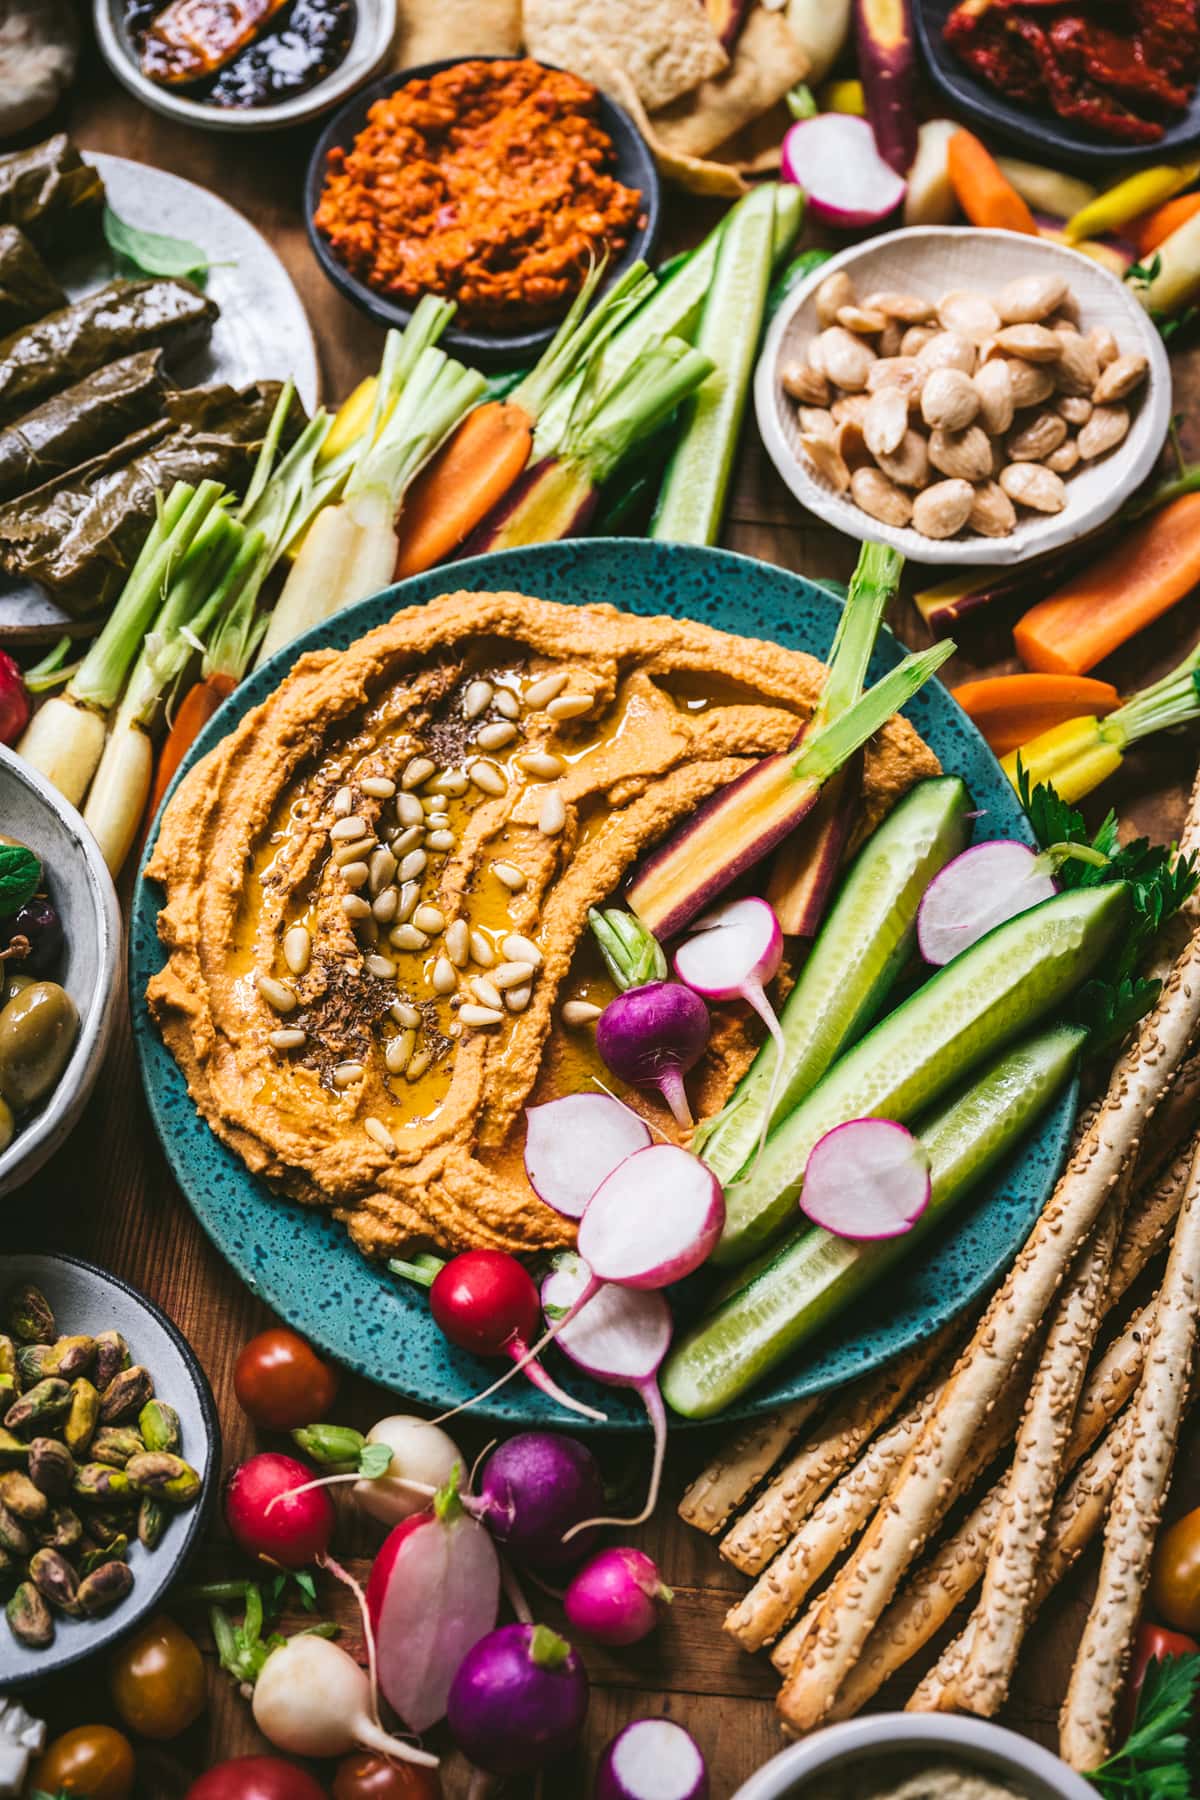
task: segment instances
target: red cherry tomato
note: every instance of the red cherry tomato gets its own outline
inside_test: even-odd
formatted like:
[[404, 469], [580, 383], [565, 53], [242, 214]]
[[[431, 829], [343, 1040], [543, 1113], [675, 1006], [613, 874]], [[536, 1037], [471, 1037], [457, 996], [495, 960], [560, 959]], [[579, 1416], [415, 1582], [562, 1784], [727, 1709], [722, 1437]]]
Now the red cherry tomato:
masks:
[[170, 1740], [184, 1731], [201, 1715], [206, 1703], [206, 1679], [200, 1652], [189, 1636], [168, 1617], [158, 1614], [115, 1649], [109, 1663], [110, 1688], [116, 1709], [124, 1724], [141, 1736], [159, 1740]]
[[1138, 1697], [1151, 1663], [1200, 1651], [1200, 1645], [1193, 1638], [1144, 1621], [1139, 1627], [1134, 1642], [1129, 1671], [1119, 1707], [1117, 1720], [1118, 1744], [1124, 1742], [1133, 1727]]
[[75, 1728], [61, 1735], [50, 1744], [33, 1769], [32, 1789], [56, 1795], [61, 1792], [87, 1797], [91, 1800], [128, 1800], [135, 1776], [134, 1753], [128, 1740], [113, 1728], [102, 1724]]
[[230, 1760], [210, 1769], [187, 1790], [185, 1800], [326, 1800], [325, 1789], [303, 1769], [278, 1757], [267, 1755], [252, 1755]]
[[1177, 1631], [1200, 1635], [1200, 1507], [1184, 1515], [1162, 1532], [1156, 1545], [1152, 1566], [1149, 1596], [1152, 1609]]
[[434, 1770], [409, 1764], [391, 1762], [381, 1756], [368, 1752], [355, 1752], [342, 1760], [337, 1767], [332, 1788], [333, 1800], [442, 1800], [443, 1791], [439, 1776]]
[[323, 1420], [331, 1413], [338, 1388], [337, 1370], [322, 1360], [305, 1340], [283, 1326], [267, 1330], [250, 1340], [239, 1353], [233, 1381], [238, 1402], [253, 1422], [265, 1429], [284, 1432]]

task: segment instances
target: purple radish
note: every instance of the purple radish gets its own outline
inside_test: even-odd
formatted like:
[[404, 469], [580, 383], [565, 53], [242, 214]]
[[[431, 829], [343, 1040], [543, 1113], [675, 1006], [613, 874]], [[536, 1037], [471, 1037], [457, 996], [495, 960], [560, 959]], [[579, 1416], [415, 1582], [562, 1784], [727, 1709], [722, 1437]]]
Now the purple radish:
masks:
[[862, 117], [831, 113], [793, 124], [784, 136], [780, 164], [783, 178], [804, 188], [811, 216], [827, 224], [844, 229], [865, 228], [882, 222], [900, 206], [906, 193], [906, 183], [880, 154], [871, 125]]
[[601, 1759], [593, 1792], [593, 1800], [709, 1800], [710, 1791], [706, 1764], [700, 1750], [688, 1732], [667, 1717], [640, 1719], [627, 1726], [609, 1743]]
[[1027, 846], [1015, 840], [996, 839], [973, 846], [959, 854], [933, 877], [924, 893], [917, 915], [917, 934], [921, 955], [930, 964], [942, 967], [997, 926], [1057, 894], [1058, 887], [1040, 856]]
[[653, 1143], [649, 1126], [630, 1108], [612, 1096], [601, 1093], [577, 1093], [526, 1109], [527, 1126], [524, 1159], [526, 1173], [533, 1189], [544, 1202], [566, 1217], [580, 1219], [597, 1186], [629, 1155]]
[[471, 1762], [489, 1773], [505, 1776], [532, 1772], [573, 1748], [580, 1737], [588, 1708], [589, 1684], [581, 1660], [567, 1642], [545, 1626], [518, 1623], [502, 1626], [477, 1643], [464, 1658], [451, 1688], [447, 1716], [455, 1741]]
[[564, 1596], [564, 1611], [572, 1630], [606, 1646], [623, 1647], [639, 1642], [657, 1627], [661, 1608], [673, 1602], [673, 1591], [664, 1584], [656, 1564], [643, 1551], [630, 1547], [616, 1547], [602, 1551], [574, 1576]]
[[578, 1440], [562, 1434], [536, 1431], [519, 1434], [500, 1445], [485, 1462], [472, 1511], [487, 1525], [495, 1539], [518, 1561], [545, 1572], [571, 1566], [586, 1554], [595, 1538], [594, 1530], [567, 1545], [568, 1532], [599, 1514], [604, 1496], [601, 1472], [590, 1450]]
[[438, 1493], [432, 1510], [404, 1520], [390, 1532], [373, 1562], [365, 1599], [375, 1639], [380, 1687], [388, 1702], [410, 1730], [423, 1733], [444, 1716], [451, 1683], [466, 1651], [494, 1627], [499, 1607], [500, 1573], [496, 1550], [486, 1529], [466, 1512], [455, 1479]]
[[701, 918], [693, 928], [693, 933], [675, 952], [674, 967], [681, 979], [706, 997], [718, 1001], [740, 998], [750, 1005], [764, 1023], [776, 1046], [775, 1072], [764, 1113], [759, 1145], [760, 1151], [775, 1107], [780, 1076], [786, 1059], [786, 1044], [777, 1016], [766, 995], [764, 986], [776, 977], [782, 958], [783, 936], [777, 915], [764, 899], [753, 897], [730, 902]]
[[709, 1041], [710, 1025], [707, 1006], [691, 988], [672, 981], [654, 981], [619, 994], [604, 1010], [596, 1024], [596, 1043], [601, 1057], [615, 1076], [638, 1087], [658, 1089], [680, 1126], [690, 1128], [693, 1123], [683, 1078], [702, 1057]]
[[[601, 1518], [592, 1524], [636, 1526], [652, 1515], [657, 1501], [667, 1437], [667, 1420], [656, 1376], [670, 1346], [673, 1324], [670, 1309], [662, 1294], [609, 1284], [596, 1289], [586, 1305], [562, 1327], [556, 1340], [563, 1353], [597, 1381], [633, 1389], [643, 1401], [654, 1435], [654, 1454], [647, 1498], [641, 1512], [633, 1519]], [[562, 1255], [541, 1288], [542, 1304], [548, 1319], [567, 1318], [592, 1283], [588, 1268], [579, 1257], [569, 1253]]]
[[801, 1210], [815, 1223], [838, 1237], [866, 1241], [896, 1237], [908, 1232], [927, 1207], [931, 1196], [930, 1161], [922, 1143], [900, 1123], [884, 1119], [862, 1118], [838, 1125], [817, 1141], [808, 1157], [800, 1200]]
[[[655, 1144], [630, 1156], [600, 1185], [583, 1215], [578, 1232], [578, 1251], [591, 1270], [593, 1284], [606, 1281], [641, 1290], [664, 1288], [696, 1271], [709, 1256], [724, 1227], [725, 1207], [721, 1187], [707, 1167], [691, 1153], [673, 1144]], [[577, 1305], [584, 1305], [590, 1290], [586, 1288]]]

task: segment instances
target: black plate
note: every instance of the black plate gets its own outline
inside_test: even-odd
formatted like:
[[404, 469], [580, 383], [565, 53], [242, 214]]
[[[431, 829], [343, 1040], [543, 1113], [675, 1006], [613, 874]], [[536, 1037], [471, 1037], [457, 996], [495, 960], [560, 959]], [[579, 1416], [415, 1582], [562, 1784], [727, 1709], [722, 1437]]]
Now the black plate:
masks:
[[[333, 118], [320, 137], [309, 162], [305, 184], [305, 223], [311, 245], [324, 272], [343, 294], [382, 325], [401, 327], [407, 325], [412, 309], [377, 293], [342, 266], [313, 224], [323, 184], [327, 157], [333, 147], [348, 148], [365, 125], [370, 105], [414, 80], [427, 78], [468, 59], [450, 58], [391, 74], [360, 91]], [[612, 140], [616, 153], [616, 177], [625, 185], [642, 192], [645, 225], [636, 229], [621, 259], [611, 272], [610, 279], [640, 258], [649, 262], [657, 243], [661, 219], [661, 187], [651, 152], [630, 116], [600, 92], [598, 121]], [[488, 366], [517, 366], [534, 360], [552, 339], [558, 322], [533, 330], [506, 333], [447, 328], [438, 345], [472, 362]], [[512, 60], [498, 57], [471, 57], [471, 61]]]
[[957, 0], [914, 0], [914, 19], [924, 61], [934, 83], [966, 121], [1011, 141], [1039, 159], [1089, 169], [1118, 164], [1122, 170], [1176, 160], [1200, 142], [1200, 85], [1186, 113], [1152, 145], [1127, 145], [1104, 139], [1080, 125], [1069, 123], [1052, 114], [1042, 115], [1001, 97], [995, 90], [976, 78], [943, 40], [943, 27]]

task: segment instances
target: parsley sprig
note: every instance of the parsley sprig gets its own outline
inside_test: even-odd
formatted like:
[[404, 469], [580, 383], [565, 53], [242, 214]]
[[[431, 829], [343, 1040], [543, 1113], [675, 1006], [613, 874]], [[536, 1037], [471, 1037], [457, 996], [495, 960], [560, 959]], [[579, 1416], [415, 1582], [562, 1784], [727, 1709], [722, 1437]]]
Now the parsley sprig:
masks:
[[1192, 1734], [1194, 1702], [1200, 1682], [1200, 1653], [1156, 1660], [1149, 1665], [1139, 1696], [1133, 1728], [1121, 1748], [1087, 1777], [1106, 1800], [1197, 1800], [1192, 1770], [1200, 1764]]

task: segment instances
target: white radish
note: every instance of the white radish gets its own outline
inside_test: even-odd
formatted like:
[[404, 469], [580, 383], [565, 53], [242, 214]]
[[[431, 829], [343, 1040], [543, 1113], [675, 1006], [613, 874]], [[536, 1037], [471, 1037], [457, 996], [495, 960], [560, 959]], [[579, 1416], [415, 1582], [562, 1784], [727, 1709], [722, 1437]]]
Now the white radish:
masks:
[[866, 1241], [900, 1236], [907, 1232], [926, 1209], [931, 1195], [930, 1163], [925, 1147], [903, 1126], [891, 1120], [866, 1118], [850, 1121], [827, 1132], [813, 1147], [806, 1166], [799, 1205], [813, 1222], [839, 1237]]
[[903, 218], [906, 226], [939, 225], [953, 222], [959, 215], [958, 203], [949, 175], [949, 141], [960, 127], [956, 121], [936, 117], [923, 123], [918, 127], [916, 156], [908, 172]]
[[827, 113], [792, 125], [783, 139], [781, 170], [784, 180], [796, 183], [805, 190], [811, 216], [834, 226], [851, 229], [875, 225], [889, 216], [905, 199], [906, 183], [880, 156], [871, 126], [866, 119], [848, 114]]
[[[636, 1518], [604, 1518], [587, 1521], [564, 1533], [567, 1540], [589, 1525], [635, 1526], [651, 1516], [656, 1506], [667, 1437], [667, 1419], [656, 1376], [670, 1346], [673, 1326], [670, 1307], [661, 1293], [605, 1284], [595, 1291], [587, 1305], [564, 1325], [556, 1340], [561, 1351], [593, 1378], [608, 1385], [628, 1387], [640, 1395], [654, 1433], [654, 1452], [647, 1498]], [[563, 1254], [541, 1287], [542, 1304], [549, 1321], [569, 1316], [592, 1281], [587, 1265], [573, 1253]]]
[[255, 1723], [274, 1746], [295, 1756], [326, 1759], [342, 1756], [360, 1747], [425, 1767], [438, 1767], [438, 1758], [387, 1733], [378, 1723], [370, 1679], [348, 1653], [326, 1639], [300, 1632], [270, 1654], [257, 1679], [252, 1700]]
[[40, 772], [77, 808], [81, 806], [104, 750], [106, 726], [103, 714], [64, 695], [51, 695], [37, 711], [17, 745], [18, 754]]
[[637, 1720], [626, 1727], [606, 1746], [597, 1774], [593, 1800], [708, 1800], [709, 1786], [705, 1759], [691, 1736], [670, 1718], [662, 1717]]
[[541, 1200], [566, 1217], [580, 1219], [598, 1185], [628, 1156], [652, 1144], [650, 1127], [630, 1108], [610, 1094], [578, 1092], [526, 1109], [527, 1129], [524, 1158], [526, 1175]]
[[625, 1159], [596, 1190], [579, 1224], [578, 1247], [596, 1282], [609, 1281], [636, 1289], [659, 1289], [681, 1280], [703, 1264], [719, 1239], [725, 1220], [724, 1198], [719, 1183], [698, 1157], [673, 1144], [654, 1144]]
[[996, 839], [970, 847], [943, 867], [928, 885], [917, 913], [918, 948], [926, 961], [938, 967], [948, 963], [997, 926], [1053, 896], [1059, 891], [1041, 856], [1017, 840]]
[[389, 1527], [427, 1508], [430, 1497], [449, 1482], [456, 1468], [463, 1465], [463, 1457], [448, 1434], [424, 1419], [407, 1415], [394, 1415], [377, 1422], [367, 1434], [367, 1444], [384, 1444], [392, 1451], [392, 1461], [386, 1473], [372, 1478], [357, 1478], [352, 1495], [363, 1511]]

